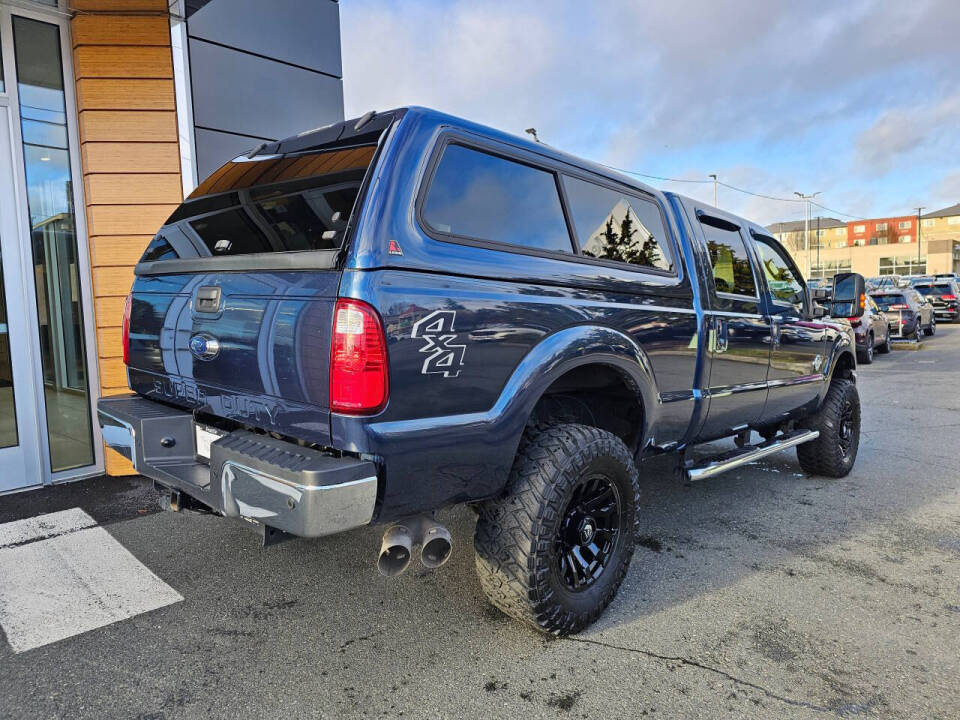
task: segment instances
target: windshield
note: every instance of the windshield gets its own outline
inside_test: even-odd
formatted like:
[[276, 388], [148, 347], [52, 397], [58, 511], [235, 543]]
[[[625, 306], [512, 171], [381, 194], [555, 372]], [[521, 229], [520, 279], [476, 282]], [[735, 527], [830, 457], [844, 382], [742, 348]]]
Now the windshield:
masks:
[[907, 300], [905, 296], [901, 294], [884, 294], [880, 295], [872, 295], [873, 299], [881, 310], [887, 310], [893, 305], [908, 305]]
[[172, 215], [147, 247], [140, 262], [153, 262], [184, 258], [213, 257], [262, 253], [339, 249], [365, 173], [373, 157], [375, 146], [364, 146], [286, 157], [228, 163], [208, 177]]
[[948, 284], [922, 284], [914, 286], [917, 291], [923, 295], [943, 295], [954, 294], [952, 287]]

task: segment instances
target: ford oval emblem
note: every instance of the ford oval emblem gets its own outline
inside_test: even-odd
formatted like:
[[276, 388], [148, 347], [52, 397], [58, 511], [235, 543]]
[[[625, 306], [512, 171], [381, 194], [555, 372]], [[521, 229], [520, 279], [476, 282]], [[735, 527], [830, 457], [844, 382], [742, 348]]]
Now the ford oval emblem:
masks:
[[203, 333], [192, 336], [189, 342], [190, 351], [196, 357], [202, 360], [212, 360], [218, 355], [220, 348], [220, 344], [218, 340], [211, 335]]

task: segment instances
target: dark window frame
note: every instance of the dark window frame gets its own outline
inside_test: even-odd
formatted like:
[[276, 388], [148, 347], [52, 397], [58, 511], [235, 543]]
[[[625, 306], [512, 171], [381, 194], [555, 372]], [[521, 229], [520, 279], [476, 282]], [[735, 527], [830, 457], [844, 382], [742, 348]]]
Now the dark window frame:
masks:
[[[560, 172], [560, 185], [563, 190], [562, 200], [567, 208], [567, 213], [570, 218], [570, 225], [577, 248], [578, 257], [587, 260], [597, 261], [602, 264], [620, 268], [626, 267], [646, 273], [667, 277], [679, 277], [680, 256], [678, 252], [678, 248], [672, 237], [668, 222], [662, 206], [655, 197], [635, 189], [628, 190], [618, 184], [610, 182], [601, 182], [594, 178], [567, 172]], [[659, 244], [666, 247], [669, 252], [672, 266], [669, 271], [654, 267], [630, 263], [625, 261], [602, 258], [593, 258], [582, 254], [582, 244], [573, 219], [566, 193], [564, 181], [566, 177], [595, 185], [604, 189], [621, 194], [629, 198], [652, 205], [658, 212], [664, 232], [663, 241]]]
[[[518, 252], [556, 258], [578, 257], [579, 248], [571, 231], [571, 221], [563, 200], [556, 171], [477, 143], [460, 141], [451, 135], [438, 143], [439, 152], [435, 149], [430, 161], [426, 182], [422, 184], [416, 200], [416, 209], [417, 221], [428, 235], [436, 239], [480, 247]], [[567, 232], [567, 237], [570, 244], [570, 251], [551, 250], [439, 230], [430, 224], [422, 212], [433, 185], [437, 171], [447, 148], [455, 145], [546, 173], [552, 177], [555, 191]]]
[[[609, 267], [655, 277], [664, 284], [670, 286], [680, 285], [685, 277], [678, 244], [661, 202], [652, 194], [605, 176], [593, 174], [588, 170], [522, 149], [463, 131], [445, 130], [436, 139], [419, 183], [414, 202], [414, 218], [420, 230], [428, 237], [437, 241], [579, 264]], [[456, 144], [553, 174], [572, 247], [574, 252], [552, 251], [439, 231], [428, 224], [422, 213], [426, 198], [432, 186], [438, 165], [446, 148], [449, 144]], [[582, 256], [579, 240], [575, 230], [561, 175], [567, 175], [652, 202], [660, 214], [674, 260], [674, 270], [666, 271], [619, 261]]]
[[[802, 314], [809, 316], [812, 300], [805, 279], [791, 255], [784, 246], [771, 236], [757, 231], [751, 228], [750, 232], [751, 240], [754, 244], [754, 249], [759, 263], [762, 267], [762, 258], [756, 244], [762, 242], [773, 248], [786, 264], [800, 286], [803, 297], [803, 303]], [[766, 272], [762, 272], [765, 294], [770, 305], [775, 308], [789, 309], [796, 310], [794, 304], [776, 298], [767, 281]]]
[[762, 299], [761, 290], [761, 280], [758, 276], [757, 260], [753, 249], [744, 234], [742, 226], [725, 218], [710, 214], [698, 209], [696, 213], [697, 220], [701, 225], [705, 224], [722, 231], [734, 233], [741, 239], [753, 279], [755, 295], [749, 295], [717, 290], [711, 259], [704, 234], [704, 246], [707, 276], [710, 282], [710, 288], [714, 298], [740, 302], [755, 303], [759, 311]]

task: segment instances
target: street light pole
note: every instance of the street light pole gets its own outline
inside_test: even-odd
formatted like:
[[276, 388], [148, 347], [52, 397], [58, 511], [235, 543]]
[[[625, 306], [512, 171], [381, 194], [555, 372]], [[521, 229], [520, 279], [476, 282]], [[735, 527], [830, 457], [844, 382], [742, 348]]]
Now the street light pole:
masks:
[[716, 174], [711, 174], [707, 176], [713, 178], [714, 196], [714, 206], [718, 208], [718, 197], [717, 193], [718, 189], [718, 178]]
[[917, 234], [918, 254], [917, 263], [919, 268], [921, 257], [921, 211], [926, 206], [922, 206], [917, 208]]
[[822, 216], [818, 215], [817, 220], [817, 261], [818, 267], [822, 273], [821, 259], [820, 254], [820, 249], [822, 244], [821, 235], [821, 217]]
[[811, 261], [809, 235], [810, 207], [810, 201], [815, 197], [820, 194], [820, 191], [807, 195], [796, 191], [793, 193], [805, 201], [805, 229], [804, 233], [806, 262], [806, 277], [809, 278], [811, 271]]

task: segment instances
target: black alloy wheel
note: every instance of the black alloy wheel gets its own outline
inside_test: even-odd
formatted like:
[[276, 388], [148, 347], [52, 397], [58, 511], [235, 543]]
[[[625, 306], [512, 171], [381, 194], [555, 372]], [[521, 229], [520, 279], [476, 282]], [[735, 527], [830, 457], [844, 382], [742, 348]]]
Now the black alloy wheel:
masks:
[[505, 613], [550, 634], [565, 635], [580, 631], [594, 621], [613, 599], [627, 572], [635, 544], [639, 499], [639, 478], [632, 454], [621, 438], [599, 428], [576, 424], [530, 426], [523, 436], [503, 496], [480, 503], [475, 537], [476, 567], [481, 586], [491, 603]]
[[596, 474], [583, 478], [575, 489], [561, 519], [554, 545], [557, 572], [565, 587], [570, 591], [579, 592], [591, 586], [607, 568], [619, 535], [622, 521], [622, 506], [617, 488], [610, 478], [602, 474]]
[[838, 443], [842, 455], [845, 459], [849, 453], [859, 428], [859, 423], [855, 421], [855, 405], [851, 399], [848, 397], [843, 400], [839, 418]]

